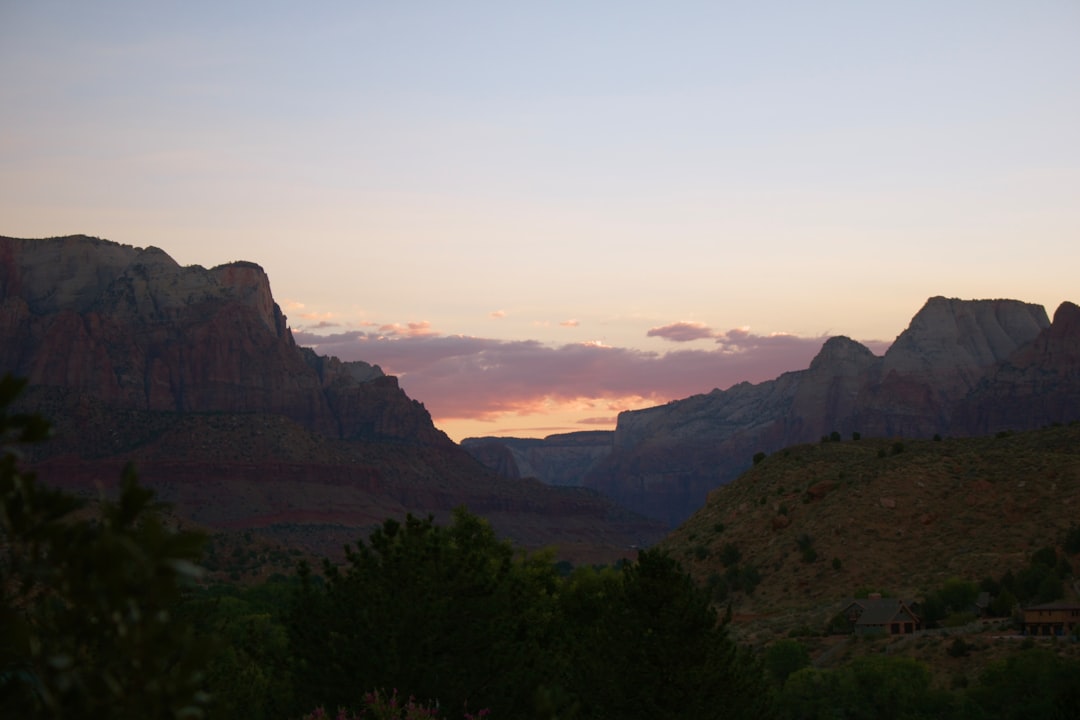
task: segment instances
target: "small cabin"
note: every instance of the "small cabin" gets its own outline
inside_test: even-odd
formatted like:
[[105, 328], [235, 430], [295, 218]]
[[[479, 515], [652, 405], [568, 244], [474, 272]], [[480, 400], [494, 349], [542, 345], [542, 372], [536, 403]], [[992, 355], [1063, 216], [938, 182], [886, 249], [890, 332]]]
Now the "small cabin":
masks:
[[922, 622], [912, 608], [913, 602], [895, 598], [883, 598], [878, 595], [872, 595], [868, 598], [851, 600], [845, 608], [844, 612], [852, 626], [853, 633], [860, 635], [883, 634], [895, 635], [910, 634], [922, 629]]

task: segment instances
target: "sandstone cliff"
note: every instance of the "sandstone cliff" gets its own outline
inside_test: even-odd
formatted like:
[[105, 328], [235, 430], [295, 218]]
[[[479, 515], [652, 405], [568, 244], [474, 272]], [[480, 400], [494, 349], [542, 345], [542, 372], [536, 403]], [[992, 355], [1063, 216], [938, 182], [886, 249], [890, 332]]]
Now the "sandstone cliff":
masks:
[[855, 431], [866, 437], [973, 435], [1033, 428], [1080, 418], [1080, 308], [1068, 302], [1060, 307], [1051, 325], [1043, 307], [1011, 300], [961, 300], [932, 297], [881, 358], [848, 337], [831, 337], [807, 369], [755, 385], [746, 383], [619, 416], [610, 454], [592, 462], [582, 481], [635, 510], [675, 526], [703, 504], [708, 491], [731, 480], [750, 465], [753, 455], [839, 432], [848, 439]]
[[611, 453], [613, 432], [609, 431], [585, 431], [551, 435], [541, 439], [501, 438], [497, 437], [467, 438], [462, 441], [462, 447], [481, 462], [505, 477], [511, 478], [534, 477], [554, 486], [581, 486], [586, 473], [599, 461]]
[[279, 306], [273, 301], [267, 274], [255, 263], [237, 262], [209, 269], [197, 266], [181, 267], [158, 248], [141, 249], [81, 236], [40, 240], [0, 239], [0, 369], [28, 378], [35, 387], [65, 388], [75, 397], [91, 397], [115, 407], [174, 412], [272, 413], [287, 416], [315, 432], [346, 439], [368, 438], [447, 446], [452, 442], [435, 428], [423, 407], [405, 396], [394, 379], [371, 366], [323, 358], [297, 347]]
[[56, 436], [30, 456], [42, 478], [53, 484], [91, 492], [116, 485], [124, 462], [134, 460], [143, 479], [186, 518], [214, 528], [249, 528], [324, 554], [352, 542], [385, 517], [410, 512], [444, 518], [459, 504], [488, 517], [499, 532], [528, 546], [559, 545], [567, 557], [607, 562], [660, 538], [661, 525], [626, 512], [592, 490], [555, 489], [534, 481], [502, 479], [484, 468], [436, 428], [422, 404], [407, 397], [394, 379], [376, 366], [324, 357], [296, 345], [284, 315], [273, 299], [267, 274], [255, 263], [236, 262], [213, 268], [181, 267], [159, 248], [142, 249], [82, 236], [34, 240], [0, 237], [0, 374], [8, 372], [31, 380], [23, 408], [42, 413], [54, 423]]

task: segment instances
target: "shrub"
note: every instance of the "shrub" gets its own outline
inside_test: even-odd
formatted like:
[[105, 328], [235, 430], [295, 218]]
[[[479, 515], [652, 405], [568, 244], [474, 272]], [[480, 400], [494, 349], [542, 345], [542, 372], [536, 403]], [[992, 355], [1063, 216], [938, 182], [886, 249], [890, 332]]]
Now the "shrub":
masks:
[[1068, 554], [1073, 555], [1080, 553], [1080, 526], [1074, 523], [1067, 532], [1063, 544], [1063, 548]]
[[[354, 714], [341, 707], [333, 718], [321, 707], [303, 716], [302, 720], [440, 720], [437, 703], [422, 704], [411, 695], [406, 701], [400, 701], [396, 689], [389, 695], [376, 691], [364, 694], [361, 710]], [[489, 709], [483, 709], [474, 714], [467, 711], [463, 713], [464, 720], [480, 720], [489, 715]]]
[[956, 637], [947, 649], [947, 654], [953, 658], [967, 657], [970, 653], [972, 646], [967, 643], [962, 637]]
[[741, 552], [735, 543], [725, 543], [720, 552], [720, 561], [727, 567], [736, 565], [742, 557]]
[[941, 623], [942, 627], [950, 628], [961, 627], [974, 621], [976, 618], [974, 614], [970, 612], [955, 612], [948, 615]]
[[792, 639], [783, 639], [776, 642], [766, 650], [764, 663], [767, 671], [772, 678], [779, 686], [783, 686], [789, 676], [800, 669], [810, 665], [809, 653], [801, 643]]

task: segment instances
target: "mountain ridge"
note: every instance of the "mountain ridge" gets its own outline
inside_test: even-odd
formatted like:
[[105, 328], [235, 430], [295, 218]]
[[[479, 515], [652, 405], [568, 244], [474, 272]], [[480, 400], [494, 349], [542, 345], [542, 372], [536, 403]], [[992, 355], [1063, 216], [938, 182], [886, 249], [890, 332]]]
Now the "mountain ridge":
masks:
[[828, 339], [806, 369], [788, 372], [759, 384], [741, 383], [653, 407], [620, 413], [609, 454], [590, 463], [582, 482], [614, 498], [630, 508], [676, 526], [703, 503], [708, 492], [749, 468], [752, 456], [835, 433], [871, 437], [919, 437], [990, 434], [1005, 429], [1023, 430], [1075, 419], [1080, 410], [1080, 308], [1070, 302], [1061, 303], [1051, 322], [1042, 306], [1015, 300], [965, 300], [936, 296], [929, 299], [882, 357], [844, 335]]
[[40, 413], [54, 423], [55, 438], [33, 450], [31, 458], [40, 477], [51, 484], [94, 494], [117, 483], [123, 463], [134, 459], [142, 479], [186, 516], [214, 527], [247, 528], [288, 539], [302, 526], [315, 551], [340, 554], [342, 545], [361, 537], [386, 517], [429, 513], [444, 520], [457, 505], [483, 506], [497, 532], [529, 548], [553, 544], [590, 561], [612, 561], [660, 538], [662, 527], [584, 488], [553, 488], [534, 481], [503, 479], [477, 462], [434, 425], [428, 411], [377, 366], [321, 356], [296, 344], [284, 314], [272, 298], [268, 274], [256, 263], [241, 261], [210, 268], [180, 265], [159, 248], [140, 249], [84, 235], [35, 240], [0, 237], [0, 370], [30, 381], [19, 408]]

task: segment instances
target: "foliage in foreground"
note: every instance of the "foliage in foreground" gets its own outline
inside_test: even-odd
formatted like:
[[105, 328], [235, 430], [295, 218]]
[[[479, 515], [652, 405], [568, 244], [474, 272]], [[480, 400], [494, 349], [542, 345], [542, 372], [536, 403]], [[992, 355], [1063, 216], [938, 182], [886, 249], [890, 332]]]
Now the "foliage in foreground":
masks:
[[[411, 697], [403, 701], [399, 699], [397, 691], [395, 689], [390, 695], [377, 691], [365, 694], [361, 710], [354, 714], [342, 708], [332, 717], [321, 707], [303, 717], [302, 720], [440, 720], [441, 716], [437, 708], [431, 704], [424, 704]], [[465, 711], [462, 720], [481, 720], [489, 714], [486, 709], [474, 714]]]
[[157, 513], [149, 491], [140, 487], [131, 468], [125, 471], [118, 500], [102, 502], [97, 514], [89, 514], [77, 498], [42, 487], [30, 473], [19, 472], [17, 446], [46, 438], [49, 427], [38, 418], [6, 412], [24, 383], [6, 376], [0, 380], [0, 542], [0, 714], [5, 717], [156, 718], [202, 717], [206, 698], [202, 687], [206, 645], [174, 616], [183, 590], [196, 575], [201, 536], [169, 529]]
[[618, 570], [581, 569], [561, 580], [549, 555], [517, 556], [511, 546], [497, 539], [487, 522], [460, 510], [446, 528], [411, 516], [402, 523], [389, 520], [356, 550], [350, 549], [343, 570], [326, 563], [324, 584], [307, 574], [287, 624], [296, 664], [295, 687], [299, 706], [348, 707], [357, 687], [400, 687], [420, 697], [437, 699], [441, 708], [486, 708], [496, 717], [758, 717], [767, 710], [768, 694], [758, 663], [737, 649], [718, 622], [707, 597], [670, 557], [656, 551], [641, 552], [638, 561]]

